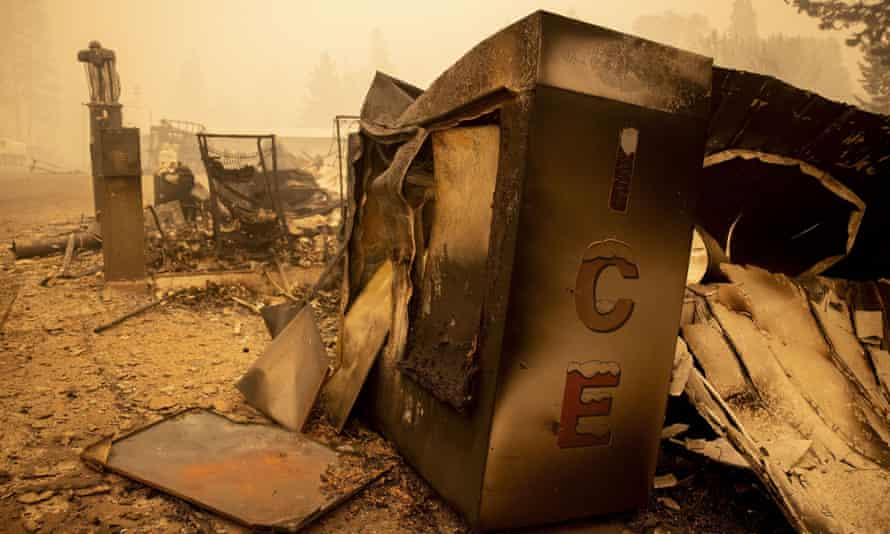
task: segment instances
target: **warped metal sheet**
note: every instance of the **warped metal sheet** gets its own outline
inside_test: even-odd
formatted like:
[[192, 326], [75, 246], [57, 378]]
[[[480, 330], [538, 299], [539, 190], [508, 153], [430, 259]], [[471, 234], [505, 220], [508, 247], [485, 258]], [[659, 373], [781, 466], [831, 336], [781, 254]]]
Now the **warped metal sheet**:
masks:
[[273, 340], [261, 355], [238, 382], [236, 386], [250, 404], [289, 430], [300, 432], [309, 415], [328, 372], [328, 358], [316, 324], [311, 306], [304, 306], [296, 316]]
[[436, 191], [429, 240], [423, 264], [421, 285], [416, 288], [417, 307], [411, 319], [408, 350], [399, 368], [430, 391], [436, 397], [460, 410], [465, 410], [472, 401], [475, 393], [471, 385], [479, 366], [477, 351], [486, 285], [486, 265], [488, 257], [494, 193], [498, 170], [500, 131], [497, 126], [487, 125], [446, 130], [432, 135], [436, 182]]
[[336, 430], [342, 430], [389, 331], [392, 314], [392, 263], [387, 261], [378, 270], [353, 304], [344, 320], [343, 333], [342, 363], [326, 384], [321, 394], [320, 402]]
[[[832, 101], [769, 76], [714, 67], [712, 109], [705, 155], [711, 156], [730, 150], [747, 150], [794, 159], [827, 173], [862, 199], [867, 207], [854, 248], [830, 271], [833, 276], [864, 279], [880, 277], [890, 266], [890, 255], [885, 229], [890, 223], [890, 184], [881, 178], [890, 175], [890, 117], [865, 111], [845, 103]], [[711, 192], [703, 191], [699, 201], [699, 216], [715, 217], [704, 212], [716, 211], [710, 207], [725, 196], [723, 168], [704, 173], [704, 184], [713, 182], [718, 186]], [[794, 186], [784, 188], [779, 197], [790, 205], [807, 205], [811, 202]], [[772, 180], [773, 174], [767, 167], [747, 176], [750, 190], [758, 190], [763, 179]], [[719, 234], [722, 228], [704, 226], [712, 233]], [[787, 252], [784, 256], [793, 257], [795, 252]]]
[[[88, 463], [138, 481], [207, 509], [249, 528], [296, 531], [353, 495], [382, 474], [385, 470], [368, 470], [365, 476], [355, 478], [356, 461], [310, 439], [270, 425], [238, 423], [216, 413], [201, 409], [191, 409], [137, 430], [120, 438], [103, 440], [85, 449], [81, 457]], [[337, 481], [349, 479], [342, 487]]]

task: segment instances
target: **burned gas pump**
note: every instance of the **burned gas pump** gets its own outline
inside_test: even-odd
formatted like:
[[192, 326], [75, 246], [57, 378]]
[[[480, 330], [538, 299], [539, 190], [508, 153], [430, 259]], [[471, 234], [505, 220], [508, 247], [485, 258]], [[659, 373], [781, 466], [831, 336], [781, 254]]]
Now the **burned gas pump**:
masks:
[[115, 51], [103, 48], [98, 41], [91, 41], [88, 49], [78, 52], [78, 60], [84, 64], [91, 100], [86, 104], [90, 111], [90, 139], [95, 213], [101, 229], [105, 282], [139, 281], [145, 278], [145, 270], [139, 130], [135, 128], [122, 128], [121, 105], [118, 101], [120, 94], [120, 83], [116, 67]]

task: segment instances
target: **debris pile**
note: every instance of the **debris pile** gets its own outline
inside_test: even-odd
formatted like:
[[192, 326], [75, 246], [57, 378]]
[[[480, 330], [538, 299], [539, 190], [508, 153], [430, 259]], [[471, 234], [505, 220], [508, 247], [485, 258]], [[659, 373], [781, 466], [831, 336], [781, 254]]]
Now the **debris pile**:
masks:
[[[816, 277], [794, 279], [758, 268], [723, 264], [722, 270], [729, 282], [690, 286], [687, 291], [695, 311], [682, 326], [682, 333], [696, 364], [685, 385], [686, 395], [718, 438], [699, 447], [687, 441], [687, 449], [730, 465], [748, 467], [759, 477], [795, 527], [802, 532], [880, 531], [890, 520], [882, 503], [890, 488], [890, 392], [886, 385], [886, 369], [890, 364], [884, 334], [888, 318], [882, 295], [890, 294], [885, 283], [862, 283]], [[728, 443], [738, 454], [727, 450]]]
[[[380, 72], [373, 80], [345, 157], [289, 153], [274, 135], [213, 134], [200, 125], [167, 120], [152, 135], [156, 201], [143, 215], [148, 280], [137, 279], [138, 296], [101, 296], [77, 331], [62, 318], [33, 327], [28, 319], [16, 323], [17, 332], [38, 331], [74, 357], [91, 355], [81, 368], [95, 373], [122, 433], [84, 444], [82, 459], [97, 470], [121, 474], [253, 529], [299, 530], [367, 487], [374, 505], [389, 499], [419, 515], [439, 510], [428, 488], [404, 475], [407, 460], [476, 530], [517, 527], [618, 512], [646, 505], [673, 516], [685, 511], [670, 490], [692, 484], [691, 463], [738, 475], [735, 490], [752, 480], [799, 532], [879, 531], [890, 523], [890, 364], [889, 267], [886, 202], [890, 119], [831, 102], [768, 77], [713, 67], [706, 58], [540, 11], [482, 41], [424, 91]], [[102, 233], [93, 221], [12, 245], [21, 266], [58, 253], [39, 265], [39, 290], [98, 289]], [[206, 343], [194, 331], [225, 333], [211, 366], [228, 366], [226, 377], [205, 381], [205, 361], [173, 362], [182, 374], [195, 378], [178, 391], [154, 373], [137, 370], [149, 354], [126, 341], [152, 314], [161, 322], [189, 325], [164, 339], [191, 350]], [[21, 476], [8, 495], [28, 508], [121, 492], [107, 477], [89, 476], [83, 484], [41, 484], [56, 475], [37, 468]], [[25, 286], [18, 283], [0, 287], [0, 336]], [[25, 403], [18, 408], [36, 433], [54, 424], [55, 411]], [[359, 408], [399, 449], [351, 423]], [[200, 153], [207, 189], [189, 166], [179, 161], [178, 150]], [[106, 254], [115, 232], [113, 205], [102, 214]], [[46, 516], [28, 512], [21, 521], [25, 530], [39, 531]], [[73, 402], [86, 394], [71, 386], [60, 393]], [[99, 172], [95, 190], [111, 198], [110, 191]], [[644, 514], [632, 523], [641, 529], [655, 527]], [[128, 351], [133, 361], [115, 362], [114, 351]], [[23, 344], [14, 357], [30, 362]], [[196, 525], [204, 519], [182, 507]], [[0, 486], [13, 477], [0, 470]]]

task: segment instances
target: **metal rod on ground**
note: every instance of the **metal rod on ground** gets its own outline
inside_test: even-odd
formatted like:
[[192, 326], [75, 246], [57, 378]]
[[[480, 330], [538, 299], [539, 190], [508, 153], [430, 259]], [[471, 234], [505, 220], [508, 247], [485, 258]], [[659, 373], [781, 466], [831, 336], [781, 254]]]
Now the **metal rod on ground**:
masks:
[[281, 261], [276, 257], [274, 259], [284, 288], [289, 295], [292, 295], [292, 286], [286, 275], [284, 267]]
[[240, 305], [245, 307], [258, 314], [261, 314], [261, 311], [259, 307], [244, 300], [234, 296], [232, 296], [231, 299]]
[[111, 321], [98, 326], [93, 329], [94, 333], [100, 333], [113, 327], [154, 307], [165, 301], [168, 297], [159, 298], [154, 300], [131, 311], [126, 313]]
[[4, 326], [7, 320], [11, 313], [11, 311], [20, 291], [21, 287], [20, 285], [15, 287], [13, 291], [12, 296], [10, 300], [5, 309], [0, 317], [0, 332], [2, 332]]
[[76, 237], [74, 232], [69, 237], [68, 242], [66, 246], [65, 254], [60, 272], [59, 273], [59, 277], [65, 277], [70, 269], [70, 265], [73, 259], [75, 247], [75, 241]]
[[40, 286], [45, 287], [49, 286], [49, 282], [55, 278], [62, 277], [67, 271], [70, 265], [71, 259], [72, 261], [75, 245], [75, 233], [71, 233], [68, 238], [62, 265], [59, 269], [42, 279], [39, 283]]
[[290, 300], [294, 302], [299, 303], [300, 301], [286, 291], [276, 282], [265, 268], [263, 268], [263, 272], [272, 285], [274, 287], [278, 290], [280, 294], [284, 296]]

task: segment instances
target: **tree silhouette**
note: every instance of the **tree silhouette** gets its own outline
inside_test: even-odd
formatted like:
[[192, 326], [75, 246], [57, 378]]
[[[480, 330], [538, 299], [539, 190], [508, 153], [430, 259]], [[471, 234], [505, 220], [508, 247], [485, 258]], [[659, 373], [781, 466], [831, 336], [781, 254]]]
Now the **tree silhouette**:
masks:
[[864, 51], [880, 59], [886, 63], [890, 63], [890, 1], [884, 0], [865, 2], [861, 0], [851, 3], [840, 0], [786, 0], [786, 2], [798, 8], [798, 12], [820, 19], [820, 28], [836, 30], [854, 30], [847, 40], [847, 45], [860, 47]]
[[860, 81], [863, 88], [868, 95], [867, 99], [856, 98], [860, 105], [870, 111], [890, 115], [890, 67], [883, 57], [869, 50], [859, 64], [862, 77]]
[[757, 21], [756, 14], [753, 6], [751, 0], [734, 0], [731, 15], [730, 32], [730, 36], [740, 40], [750, 41], [758, 39]]
[[307, 87], [308, 95], [304, 102], [304, 106], [301, 116], [302, 126], [322, 127], [330, 125], [333, 118], [337, 113], [348, 111], [343, 109], [343, 97], [344, 90], [341, 77], [333, 60], [327, 52], [323, 52], [310, 77]]

